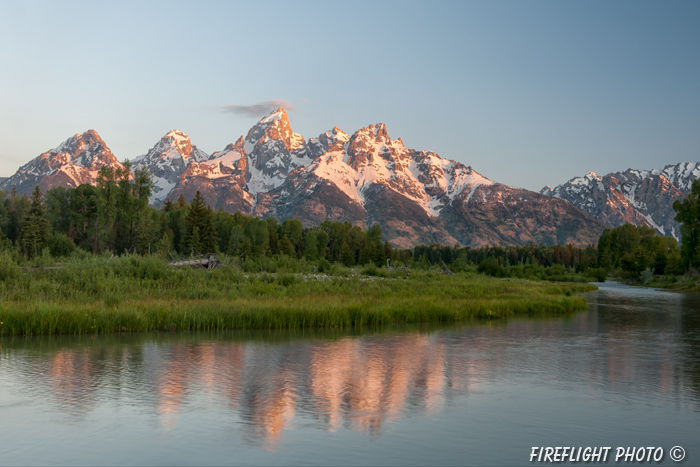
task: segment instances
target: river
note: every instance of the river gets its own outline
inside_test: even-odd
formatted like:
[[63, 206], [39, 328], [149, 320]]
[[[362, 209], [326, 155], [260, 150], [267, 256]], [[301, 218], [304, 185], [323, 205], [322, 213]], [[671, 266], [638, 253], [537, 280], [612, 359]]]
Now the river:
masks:
[[700, 296], [606, 284], [586, 295], [590, 310], [562, 318], [522, 319], [455, 325], [399, 326], [353, 330], [304, 330], [285, 332], [174, 333], [0, 338], [0, 465], [527, 465], [534, 447], [611, 447], [605, 465], [621, 465], [614, 460], [617, 447], [655, 447], [665, 452], [659, 465], [675, 465], [670, 456], [672, 446], [684, 447], [686, 465], [700, 465]]

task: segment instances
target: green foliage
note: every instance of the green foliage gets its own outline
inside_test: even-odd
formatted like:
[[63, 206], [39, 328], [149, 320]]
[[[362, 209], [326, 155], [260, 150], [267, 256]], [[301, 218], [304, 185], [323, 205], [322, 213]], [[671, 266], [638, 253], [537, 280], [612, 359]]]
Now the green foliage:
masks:
[[649, 267], [642, 271], [641, 276], [641, 280], [643, 284], [649, 284], [653, 277], [654, 272], [652, 268]]
[[[631, 224], [626, 224], [620, 227], [605, 230], [599, 240], [598, 248], [600, 256], [600, 267], [609, 271], [618, 270], [620, 276], [632, 279], [641, 279], [642, 272], [650, 268], [653, 274], [663, 274], [672, 270], [677, 271], [679, 255], [677, 243], [674, 238], [657, 236], [654, 230], [645, 226], [637, 227]], [[670, 262], [672, 267], [667, 268]]]
[[363, 273], [370, 276], [377, 276], [379, 273], [379, 269], [374, 263], [370, 261], [369, 263], [365, 264], [362, 270]]
[[675, 220], [681, 224], [681, 257], [683, 265], [686, 269], [692, 267], [697, 269], [700, 268], [700, 180], [695, 180], [692, 185], [690, 194], [682, 201], [674, 201], [673, 208], [676, 213]]
[[73, 254], [77, 248], [74, 242], [66, 234], [58, 232], [53, 232], [49, 238], [48, 245], [51, 255], [55, 257], [67, 257]]
[[287, 251], [282, 249], [283, 252], [292, 256], [300, 257], [303, 252], [303, 224], [297, 219], [288, 219], [283, 222], [281, 229], [283, 240], [283, 242], [288, 242], [286, 246]]
[[4, 251], [0, 252], [0, 281], [5, 281], [17, 278], [20, 274], [20, 269], [12, 254], [8, 249]]
[[45, 216], [45, 209], [42, 202], [43, 195], [37, 184], [32, 195], [32, 202], [27, 216], [21, 224], [21, 231], [18, 239], [20, 250], [30, 258], [40, 255], [43, 249], [48, 246], [51, 225], [49, 221]]
[[185, 220], [185, 254], [196, 255], [215, 252], [218, 240], [212, 214], [206, 206], [205, 201], [201, 193], [197, 191], [195, 196], [191, 202], [190, 207]]
[[262, 271], [242, 273], [234, 267], [226, 266], [216, 270], [173, 268], [158, 256], [124, 255], [86, 255], [78, 250], [61, 269], [29, 269], [22, 273], [9, 252], [0, 253], [0, 289], [5, 305], [0, 311], [0, 335], [73, 334], [155, 330], [268, 329], [357, 326], [403, 322], [440, 322], [506, 318], [510, 316], [546, 313], [560, 314], [583, 308], [586, 301], [570, 294], [591, 289], [580, 285], [558, 284], [554, 286], [532, 282], [496, 279], [470, 273], [449, 275], [413, 270], [410, 275], [400, 270], [376, 268], [377, 276], [364, 277], [358, 269], [339, 269], [338, 265], [331, 265], [332, 276], [302, 275], [290, 269], [310, 271], [313, 266], [304, 261], [284, 256], [259, 258], [258, 266], [269, 260], [265, 267], [276, 268], [277, 272]]
[[331, 272], [332, 268], [332, 267], [331, 263], [326, 259], [324, 258], [319, 261], [319, 263], [317, 269], [319, 273], [327, 273]]

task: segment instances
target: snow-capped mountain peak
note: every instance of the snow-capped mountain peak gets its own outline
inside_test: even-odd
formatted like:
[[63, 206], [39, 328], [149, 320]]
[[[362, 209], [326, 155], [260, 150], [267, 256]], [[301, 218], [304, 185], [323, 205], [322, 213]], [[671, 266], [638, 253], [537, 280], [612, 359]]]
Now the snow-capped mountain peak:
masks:
[[582, 177], [576, 177], [553, 189], [543, 188], [541, 193], [567, 200], [588, 214], [614, 227], [629, 223], [648, 226], [656, 229], [659, 234], [673, 236], [679, 238], [680, 227], [675, 220], [675, 212], [672, 206], [675, 200], [682, 199], [689, 193], [693, 181], [700, 178], [700, 163], [685, 163], [665, 166], [662, 170], [656, 169], [648, 170], [630, 169], [601, 176], [592, 172]]
[[82, 183], [95, 184], [98, 172], [103, 166], [121, 167], [121, 165], [95, 130], [89, 130], [81, 134], [76, 134], [63, 142], [55, 148], [41, 154], [20, 168], [14, 175], [3, 182], [2, 187], [6, 189], [15, 187], [21, 192], [28, 192], [38, 184], [43, 191], [58, 186], [76, 187]]
[[[285, 109], [279, 109], [260, 120], [242, 137], [210, 156], [196, 148], [183, 131], [171, 130], [146, 153], [133, 161], [133, 169], [147, 168], [153, 173], [155, 185], [151, 201], [155, 204], [182, 196], [189, 201], [199, 190], [212, 207], [261, 217], [276, 216], [280, 221], [294, 216], [307, 225], [317, 225], [326, 220], [347, 221], [365, 228], [379, 222], [387, 239], [398, 246], [407, 247], [435, 242], [444, 244], [483, 245], [569, 242], [587, 244], [597, 239], [604, 226], [564, 201], [496, 183], [463, 164], [442, 158], [437, 153], [406, 148], [401, 139], [390, 139], [386, 125], [379, 123], [359, 129], [350, 135], [336, 126], [307, 141], [292, 130]], [[48, 186], [93, 183], [101, 162], [111, 160], [114, 167], [119, 164], [96, 132], [87, 132], [65, 141], [57, 149], [41, 155], [2, 184], [6, 190], [24, 180], [21, 190], [28, 193], [38, 181]], [[593, 174], [583, 179], [600, 182]]]
[[247, 159], [245, 176], [247, 183], [247, 191], [254, 195], [262, 191], [268, 191], [278, 187], [283, 183], [290, 172], [298, 167], [308, 165], [313, 159], [303, 136], [292, 131], [286, 111], [282, 107], [261, 120], [251, 128], [244, 140], [243, 148]]
[[165, 200], [177, 183], [179, 178], [184, 172], [191, 161], [198, 162], [209, 159], [209, 155], [192, 145], [189, 136], [180, 130], [172, 129], [164, 136], [145, 154], [134, 159], [133, 164], [134, 169], [145, 167], [149, 169], [153, 176], [154, 188], [151, 198], [151, 202], [155, 203]]

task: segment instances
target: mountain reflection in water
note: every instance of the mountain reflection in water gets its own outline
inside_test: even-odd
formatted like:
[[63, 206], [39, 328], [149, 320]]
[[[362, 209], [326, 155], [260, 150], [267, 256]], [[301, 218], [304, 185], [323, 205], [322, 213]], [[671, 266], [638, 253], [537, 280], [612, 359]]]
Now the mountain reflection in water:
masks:
[[[8, 462], [32, 458], [34, 445], [20, 446], [41, 420], [47, 420], [46, 432], [57, 426], [73, 429], [55, 444], [89, 443], [88, 434], [93, 429], [100, 441], [114, 436], [115, 447], [160, 433], [160, 448], [189, 439], [207, 440], [213, 457], [201, 463], [227, 463], [229, 450], [242, 453], [241, 442], [259, 452], [278, 453], [280, 457], [256, 457], [248, 451], [242, 463], [291, 463], [345, 463], [328, 452], [315, 454], [304, 441], [351, 449], [354, 455], [392, 453], [380, 463], [426, 462], [420, 442], [442, 446], [444, 456], [435, 463], [464, 463], [464, 451], [472, 455], [488, 440], [504, 432], [512, 442], [500, 447], [500, 463], [524, 464], [530, 446], [546, 444], [541, 432], [563, 444], [587, 436], [590, 444], [626, 434], [634, 442], [649, 442], [639, 430], [646, 424], [662, 422], [690, 434], [700, 427], [700, 301], [691, 295], [625, 290], [625, 297], [617, 296], [614, 284], [588, 296], [591, 310], [563, 318], [517, 320], [466, 325], [396, 326], [379, 329], [279, 331], [2, 338], [0, 342], [0, 418], [14, 423], [0, 422], [0, 433], [15, 451], [0, 452]], [[177, 464], [199, 458], [172, 456], [151, 461]], [[366, 440], [388, 440], [373, 447], [349, 435], [357, 432]], [[140, 452], [149, 455], [151, 446], [144, 442]], [[493, 457], [481, 457], [475, 463], [490, 463]], [[114, 433], [130, 433], [125, 441]]]
[[219, 409], [222, 414], [237, 415], [255, 436], [268, 443], [275, 443], [287, 423], [299, 414], [312, 417], [320, 427], [331, 431], [344, 427], [376, 435], [381, 434], [383, 425], [410, 412], [428, 412], [441, 408], [445, 397], [452, 397], [472, 384], [484, 362], [466, 362], [458, 355], [446, 356], [444, 337], [441, 333], [412, 332], [386, 335], [376, 333], [327, 339], [264, 339], [261, 332], [250, 341], [231, 332], [215, 336], [181, 335], [69, 337], [43, 337], [6, 347], [1, 376], [16, 381], [21, 392], [29, 392], [34, 399], [47, 401], [74, 417], [80, 418], [106, 401], [119, 405], [149, 406], [164, 429], [176, 427], [180, 413], [202, 406]]

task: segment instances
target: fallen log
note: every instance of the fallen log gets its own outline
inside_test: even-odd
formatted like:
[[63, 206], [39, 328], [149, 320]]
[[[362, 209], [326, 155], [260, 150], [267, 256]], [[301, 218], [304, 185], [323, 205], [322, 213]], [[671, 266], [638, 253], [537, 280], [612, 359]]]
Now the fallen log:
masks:
[[215, 269], [221, 266], [221, 262], [214, 254], [210, 254], [201, 258], [188, 260], [177, 261], [169, 263], [170, 266], [175, 267], [200, 267], [208, 269]]

